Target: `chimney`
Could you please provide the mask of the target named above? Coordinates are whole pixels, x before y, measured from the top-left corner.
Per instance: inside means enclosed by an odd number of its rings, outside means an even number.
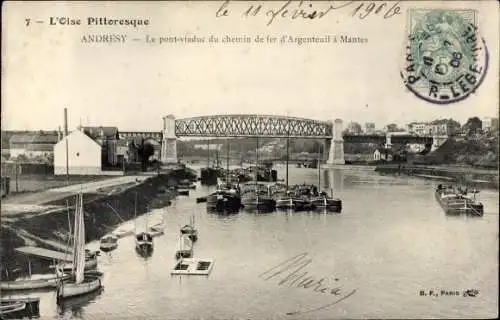
[[[57,131],[58,135],[58,141],[61,141],[62,139],[62,135],[61,126],[58,127],[58,133]]]

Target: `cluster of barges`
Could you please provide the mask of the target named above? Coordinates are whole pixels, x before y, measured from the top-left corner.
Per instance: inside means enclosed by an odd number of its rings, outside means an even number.
[[[280,210],[307,211],[318,210],[340,213],[342,209],[342,201],[338,198],[333,197],[333,190],[329,196],[326,192],[320,192],[317,186],[304,184],[300,185],[295,185],[288,187],[284,184],[279,183],[269,184],[263,183],[249,182],[244,184],[232,183],[220,183],[215,191],[210,194],[206,197],[207,207],[208,211],[223,212],[238,212],[239,209],[243,208],[250,211],[271,212],[277,209]],[[199,197],[198,202],[202,202]]]

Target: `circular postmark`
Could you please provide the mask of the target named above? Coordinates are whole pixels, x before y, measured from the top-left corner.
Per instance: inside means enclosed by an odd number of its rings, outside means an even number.
[[[401,73],[405,86],[418,97],[426,101],[437,104],[447,104],[460,101],[466,98],[478,88],[485,77],[488,65],[488,54],[486,45],[483,39],[479,36],[478,29],[475,23],[475,12],[471,10],[457,11],[431,10],[422,12],[410,12],[410,31],[405,52],[404,67]]]

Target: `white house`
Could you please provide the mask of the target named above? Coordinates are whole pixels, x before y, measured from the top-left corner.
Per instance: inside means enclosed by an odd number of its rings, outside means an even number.
[[[101,146],[95,141],[83,132],[79,130],[75,130],[57,143],[54,147],[54,175],[61,175],[66,174],[66,140],[68,147],[68,168],[69,174],[76,175],[98,175],[102,173],[102,160],[101,156],[102,150]]]
[[[393,157],[390,149],[381,148],[378,148],[374,151],[373,158],[376,161],[384,160],[389,161],[391,161]]]

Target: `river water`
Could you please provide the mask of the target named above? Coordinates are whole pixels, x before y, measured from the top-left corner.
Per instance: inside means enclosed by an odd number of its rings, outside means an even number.
[[[483,218],[446,216],[434,198],[434,188],[437,183],[405,177],[385,176],[362,170],[330,169],[322,173],[322,184],[325,189],[333,188],[343,202],[342,214],[273,212],[264,215],[244,211],[234,215],[223,216],[207,213],[204,203],[197,204],[195,198],[207,194],[209,188],[199,186],[187,197],[178,196],[171,206],[154,211],[131,222],[125,223],[121,228],[143,228],[164,219],[167,233],[154,239],[154,254],[146,260],[135,253],[133,237],[121,238],[117,250],[99,257],[99,268],[103,273],[104,292],[66,302],[62,307],[56,307],[55,292],[35,293],[41,297],[41,318],[122,319],[324,319],[351,318],[477,318],[496,317],[498,308],[498,240],[499,198],[496,190],[482,190],[479,197],[486,207]],[[171,276],[180,227],[187,223],[193,214],[199,235],[194,252],[195,257],[215,259],[215,263],[210,276]],[[299,254],[308,254],[302,261],[310,262],[296,274],[305,272],[315,283],[314,287],[305,288],[292,285],[291,269],[266,280],[262,273]],[[290,183],[318,183],[317,169],[289,168]],[[474,297],[463,297],[463,290],[474,289],[479,293]],[[441,290],[458,291],[459,295],[442,295]],[[95,241],[87,246],[96,250],[99,244]],[[284,177],[284,167],[279,167],[279,178]]]

